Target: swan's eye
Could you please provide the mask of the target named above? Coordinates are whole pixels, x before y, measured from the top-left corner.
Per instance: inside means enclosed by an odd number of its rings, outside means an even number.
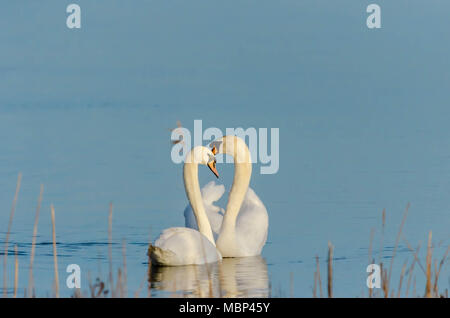
[[[214,155],[216,155],[220,146],[222,143],[222,141],[220,140],[218,141],[214,141],[208,145],[212,148],[211,152],[212,151]]]

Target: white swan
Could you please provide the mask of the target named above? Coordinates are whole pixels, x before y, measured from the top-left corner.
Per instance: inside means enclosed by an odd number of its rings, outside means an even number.
[[[198,177],[198,164],[207,165],[217,177],[219,176],[215,167],[215,159],[213,153],[206,147],[199,146],[194,148],[187,154],[183,171],[183,175],[185,188],[188,199],[193,209],[196,220],[198,224],[199,231],[190,228],[176,227],[164,230],[154,243],[155,244],[149,246],[148,253],[152,264],[171,266],[212,263],[221,260],[221,255],[216,248],[210,224],[206,215],[202,201]]]
[[[252,168],[250,153],[244,141],[240,138],[236,136],[226,136],[212,143],[215,149],[214,154],[219,153],[227,154],[233,156],[235,168],[234,178],[225,214],[224,215],[223,210],[212,204],[216,201],[223,195],[225,189],[223,185],[216,185],[213,181],[209,183],[202,189],[204,205],[216,239],[216,245],[223,257],[234,257],[255,256],[260,254],[267,240],[268,224],[268,216],[266,208],[259,198],[249,186]],[[194,215],[189,205],[185,211],[185,223],[187,227],[197,228]]]

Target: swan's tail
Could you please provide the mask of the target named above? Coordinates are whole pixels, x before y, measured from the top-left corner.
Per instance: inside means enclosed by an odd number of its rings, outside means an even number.
[[[149,246],[147,254],[149,257],[149,263],[155,265],[170,265],[176,255],[172,251],[168,250],[165,250],[151,244],[149,244]]]

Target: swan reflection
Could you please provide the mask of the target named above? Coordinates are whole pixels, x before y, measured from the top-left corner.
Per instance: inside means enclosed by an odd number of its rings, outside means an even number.
[[[269,297],[269,283],[267,265],[264,259],[260,256],[254,257],[230,258],[226,258],[219,262],[211,264],[201,265],[173,266],[166,266],[162,267],[152,266],[149,271],[149,283],[153,294],[157,291],[163,292],[161,296],[174,297]]]

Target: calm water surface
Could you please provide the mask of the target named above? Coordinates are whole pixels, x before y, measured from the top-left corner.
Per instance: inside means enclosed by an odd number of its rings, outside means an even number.
[[[139,1],[135,8],[113,0],[106,9],[100,2],[79,1],[86,16],[80,33],[65,28],[65,8],[57,1],[43,1],[28,10],[21,3],[8,3],[0,13],[0,212],[0,242],[3,247],[18,173],[23,176],[9,244],[7,293],[13,294],[14,244],[18,249],[20,295],[27,286],[33,225],[40,184],[45,187],[39,224],[34,269],[37,296],[53,296],[53,262],[50,205],[55,205],[60,294],[68,297],[74,292],[65,286],[67,265],[78,264],[82,271],[82,291],[88,293],[90,281],[108,279],[108,208],[113,203],[112,260],[115,280],[125,259],[128,296],[205,296],[211,291],[216,296],[312,296],[317,256],[324,281],[328,241],[334,245],[334,295],[353,297],[366,293],[366,267],[369,261],[370,232],[374,229],[372,253],[377,261],[390,262],[405,206],[411,204],[393,266],[396,288],[403,263],[414,259],[410,247],[422,246],[419,255],[423,261],[428,232],[432,230],[435,257],[442,257],[450,241],[450,61],[450,35],[449,4],[429,5],[419,1],[378,1],[383,10],[383,29],[376,31],[365,28],[365,5],[352,1],[331,1],[318,4],[314,1],[248,1],[239,4],[198,1],[175,3]],[[280,128],[280,170],[274,175],[259,175],[259,164],[254,165],[251,186],[267,207],[270,221],[268,241],[260,258],[231,259],[206,267],[157,268],[149,271],[146,253],[148,245],[165,228],[184,225],[183,211],[187,203],[182,180],[182,167],[170,161],[170,130],[178,120],[192,131],[194,119],[203,119],[203,128],[266,127]],[[233,175],[233,165],[219,164],[220,181],[229,190]],[[449,288],[450,262],[441,271],[441,288]],[[214,178],[207,168],[198,170],[201,186]],[[417,293],[422,294],[424,275],[416,265]],[[381,213],[386,208],[386,224],[383,235]],[[225,206],[226,196],[217,203]]]

